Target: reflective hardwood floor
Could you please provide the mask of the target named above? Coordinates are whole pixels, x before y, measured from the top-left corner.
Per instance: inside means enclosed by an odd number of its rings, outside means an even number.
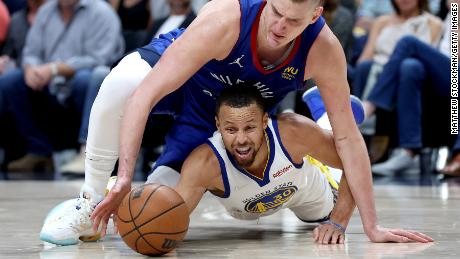
[[[433,237],[436,242],[428,244],[374,244],[369,242],[363,231],[357,210],[347,230],[346,244],[340,245],[318,245],[313,242],[312,231],[316,225],[302,223],[290,211],[285,210],[271,216],[263,218],[258,221],[242,221],[231,218],[214,198],[206,195],[192,216],[189,231],[184,242],[174,251],[164,256],[168,258],[353,258],[393,258],[397,257],[428,258],[460,258],[460,180],[455,179],[430,186],[412,185],[403,185],[397,182],[391,183],[376,180],[375,192],[377,209],[380,224],[387,227],[402,227],[423,232]],[[113,234],[98,242],[92,243],[83,243],[73,246],[56,246],[39,241],[38,235],[43,221],[48,211],[59,202],[76,196],[82,183],[82,179],[62,181],[0,181],[0,258],[40,258],[44,259],[65,258],[139,258],[143,257],[126,246],[119,236]]]

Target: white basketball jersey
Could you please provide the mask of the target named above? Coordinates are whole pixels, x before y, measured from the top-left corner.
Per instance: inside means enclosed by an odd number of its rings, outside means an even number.
[[[333,208],[333,195],[327,177],[321,171],[328,170],[320,163],[307,155],[301,164],[294,163],[281,142],[276,119],[270,119],[266,131],[269,150],[269,159],[262,178],[255,177],[240,167],[230,154],[226,150],[220,133],[216,132],[207,142],[213,150],[219,161],[222,176],[225,189],[224,196],[218,198],[229,213],[236,218],[249,220],[272,214],[283,208],[289,208],[293,209],[305,206],[314,211],[322,211],[326,216]]]

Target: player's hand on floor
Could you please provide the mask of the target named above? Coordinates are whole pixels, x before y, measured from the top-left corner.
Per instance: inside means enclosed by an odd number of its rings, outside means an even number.
[[[430,237],[422,233],[414,231],[410,231],[402,229],[389,229],[377,226],[368,233],[367,233],[371,241],[376,243],[391,242],[401,243],[414,242],[419,242],[424,243],[433,242],[434,240]]]
[[[316,227],[313,231],[313,237],[315,241],[316,242],[320,244],[343,244],[345,239],[345,233],[341,230],[335,226],[331,224],[321,224],[320,226]]]
[[[96,231],[101,224],[101,236],[103,237],[105,236],[109,219],[112,214],[116,215],[117,210],[123,199],[131,190],[131,180],[125,180],[121,178],[117,178],[116,182],[105,199],[98,204],[95,209],[91,215],[91,219],[93,223],[93,230]]]

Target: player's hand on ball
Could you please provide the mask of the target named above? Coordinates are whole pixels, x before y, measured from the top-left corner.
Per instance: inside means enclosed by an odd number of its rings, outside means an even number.
[[[316,242],[320,244],[343,244],[345,239],[345,233],[343,232],[335,226],[330,224],[321,224],[320,226],[316,227],[313,231],[313,237],[315,241]]]
[[[403,243],[412,242],[419,242],[424,243],[433,242],[434,240],[430,237],[422,233],[414,231],[410,231],[402,229],[389,229],[378,226],[367,232],[368,236],[372,242],[378,243],[389,242]]]
[[[91,215],[91,219],[93,223],[93,230],[96,232],[101,224],[101,236],[104,237],[106,233],[107,226],[109,219],[112,214],[116,214],[117,210],[125,195],[129,193],[131,189],[131,180],[129,179],[117,178],[117,180],[105,199],[98,204],[95,209]]]

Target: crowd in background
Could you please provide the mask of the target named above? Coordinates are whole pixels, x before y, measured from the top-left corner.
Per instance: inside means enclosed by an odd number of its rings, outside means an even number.
[[[72,174],[84,174],[84,153],[91,108],[102,82],[112,66],[123,56],[150,42],[152,38],[178,27],[187,27],[207,0],[0,0],[0,158],[1,170],[7,172],[56,171]],[[363,100],[367,117],[361,128],[367,142],[375,174],[390,175],[430,165],[421,163],[425,148],[450,147],[451,158],[440,172],[450,176],[460,176],[460,141],[450,134],[450,21],[449,0],[325,0],[323,16],[343,47],[348,63],[348,78],[352,93]],[[140,170],[147,174],[151,164],[159,153],[172,118],[164,116],[147,125],[143,146],[143,165]],[[309,112],[301,100],[302,92],[289,94],[280,106],[280,112],[297,112],[308,116]],[[76,155],[57,168],[53,155],[67,149],[77,150]],[[315,85],[313,79],[305,83],[305,90]]]

